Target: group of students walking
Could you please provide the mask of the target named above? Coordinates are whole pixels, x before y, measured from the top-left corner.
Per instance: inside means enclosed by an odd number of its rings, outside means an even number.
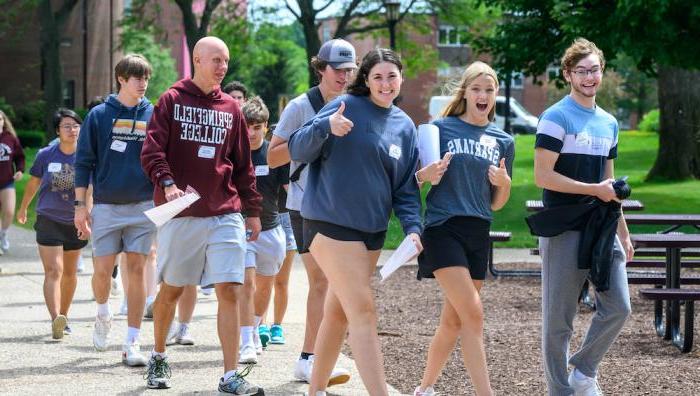
[[[175,83],[153,107],[144,96],[152,70],[142,55],[127,55],[115,68],[118,92],[89,112],[84,123],[72,110],[58,110],[54,122],[59,143],[38,152],[17,218],[24,224],[29,203],[38,190],[37,242],[46,273],[44,293],[55,339],[69,331],[67,316],[76,284],[75,269],[79,252],[91,237],[94,261],[93,290],[98,309],[92,338],[96,350],[106,350],[113,316],[109,307],[110,278],[117,253],[124,252],[128,277],[128,327],[121,358],[129,366],[147,366],[146,386],[158,389],[171,387],[166,344],[194,342],[188,330],[198,286],[214,289],[218,301],[217,328],[223,354],[224,371],[218,391],[241,395],[265,394],[262,388],[249,383],[238,364],[255,364],[266,343],[285,343],[282,325],[293,252],[298,250],[310,281],[303,348],[293,370],[295,378],[309,383],[309,396],[325,395],[325,388],[349,381],[349,371],[335,365],[346,335],[365,388],[370,395],[388,394],[371,284],[392,210],[418,251],[418,279],[435,277],[444,295],[440,321],[427,353],[425,372],[413,395],[429,396],[459,338],[464,362],[477,395],[492,395],[483,338],[484,318],[480,297],[489,255],[489,230],[494,213],[509,201],[515,140],[492,123],[499,83],[496,71],[481,61],[467,66],[451,100],[437,121],[441,161],[419,165],[416,127],[396,104],[403,79],[403,64],[395,52],[380,47],[367,53],[358,65],[352,44],[338,38],[325,43],[310,64],[320,84],[289,102],[267,142],[269,112],[260,98],[248,98],[243,85],[220,86],[228,68],[229,52],[223,40],[205,36],[193,50],[194,76]],[[618,138],[617,121],[594,103],[605,64],[602,52],[591,42],[578,38],[562,57],[562,70],[572,93],[543,113],[536,137],[535,180],[545,191],[544,206],[559,206],[589,195],[606,202],[616,199],[611,183]],[[576,246],[581,236],[578,229],[540,242],[543,259],[543,356],[550,395],[602,395],[596,380],[597,367],[630,313],[624,262],[634,254],[623,218],[619,226],[609,291],[596,293],[598,309],[581,349],[567,361],[578,294],[587,274],[576,266]],[[146,303],[144,272],[151,246],[156,245],[158,293],[152,308],[155,344],[148,357],[140,354],[140,329]],[[142,212],[178,198],[193,188],[202,198],[157,230]],[[4,124],[1,139],[6,152],[22,152],[7,117],[1,113]],[[24,157],[16,155],[13,172],[2,170],[4,178],[20,179]],[[263,324],[275,288],[274,320],[271,329]],[[430,182],[424,216],[421,212],[420,187]],[[173,323],[177,307],[179,324]]]

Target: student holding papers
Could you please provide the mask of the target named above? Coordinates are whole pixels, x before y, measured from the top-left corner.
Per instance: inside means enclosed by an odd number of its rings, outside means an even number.
[[[304,241],[329,282],[324,314],[314,349],[316,356],[313,368],[309,395],[324,395],[347,330],[352,334],[349,341],[358,369],[368,393],[372,395],[388,395],[382,357],[376,328],[377,320],[370,283],[384,240],[392,207],[406,232],[421,251],[419,234],[421,230],[419,189],[414,176],[418,159],[415,127],[406,114],[392,103],[400,92],[402,64],[395,53],[387,49],[375,49],[364,57],[355,80],[348,89],[348,93],[331,101],[313,118],[290,137],[288,144],[292,160],[308,163],[309,173],[301,209],[304,220]]]
[[[489,231],[493,210],[499,210],[504,206],[510,196],[512,166],[514,155],[514,143],[513,138],[493,124],[495,103],[498,86],[497,75],[491,67],[481,62],[475,62],[466,69],[451,101],[442,113],[443,118],[433,122],[439,129],[440,153],[447,157],[419,170],[416,175],[419,182],[428,181],[433,185],[427,197],[426,206],[425,230],[423,235],[424,253],[419,256],[418,278],[436,278],[443,291],[445,298],[439,325],[429,348],[426,367],[420,386],[413,393],[417,396],[435,395],[433,387],[457,341],[461,336],[464,364],[468,371],[477,395],[493,395],[490,385],[483,342],[483,313],[479,294],[486,272],[489,247]]]

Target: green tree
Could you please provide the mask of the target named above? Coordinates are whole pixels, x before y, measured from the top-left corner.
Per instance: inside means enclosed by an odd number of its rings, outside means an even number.
[[[672,179],[700,177],[700,70],[700,23],[700,2],[689,0],[621,0],[614,2],[605,0],[484,0],[484,4],[503,10],[503,19],[493,32],[476,41],[479,50],[493,54],[495,65],[504,70],[522,70],[533,77],[543,73],[548,65],[556,60],[575,37],[585,37],[595,42],[605,53],[613,68],[617,54],[625,53],[630,56],[639,69],[649,74],[658,76],[658,98],[661,117],[659,149],[656,162],[648,176]]]

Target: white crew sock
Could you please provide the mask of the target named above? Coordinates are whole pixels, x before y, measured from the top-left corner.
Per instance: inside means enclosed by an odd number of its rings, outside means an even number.
[[[126,345],[130,345],[134,343],[139,342],[138,341],[140,334],[140,328],[136,328],[132,327],[129,326],[128,328],[126,337],[125,342]]]
[[[226,381],[234,375],[236,374],[236,370],[234,369],[235,370],[231,370],[225,373],[223,377],[225,383],[225,381]]]
[[[242,345],[254,345],[253,342],[253,326],[241,326],[241,331]]]
[[[97,314],[100,318],[104,319],[108,318],[112,316],[110,308],[109,303],[99,304],[98,302],[97,307]]]

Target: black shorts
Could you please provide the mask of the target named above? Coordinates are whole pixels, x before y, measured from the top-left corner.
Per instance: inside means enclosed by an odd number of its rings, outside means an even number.
[[[292,229],[297,246],[297,250],[299,254],[304,254],[309,252],[308,248],[304,242],[304,220],[301,216],[300,212],[295,210],[290,209],[289,212]]]
[[[307,243],[305,247],[307,251],[315,235],[319,233],[329,238],[340,241],[358,241],[363,242],[369,251],[380,250],[383,246],[386,235],[386,231],[373,233],[365,232],[342,226],[326,222],[313,220],[304,219],[304,241]]]
[[[39,245],[46,246],[62,246],[64,251],[79,250],[87,245],[87,240],[80,240],[77,236],[77,230],[74,224],[69,224],[57,222],[42,215],[38,215],[34,227],[36,231],[36,240]]]
[[[419,269],[417,278],[434,278],[433,272],[442,268],[460,266],[468,269],[473,280],[484,280],[486,275],[490,245],[489,233],[490,227],[490,221],[474,217],[456,216],[449,219],[443,224],[426,228],[422,236],[423,252],[418,256]]]

